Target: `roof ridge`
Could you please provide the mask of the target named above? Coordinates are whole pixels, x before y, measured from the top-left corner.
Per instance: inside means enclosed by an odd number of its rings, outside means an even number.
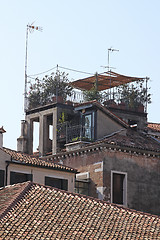
[[[27,183],[27,184],[21,192],[20,190],[20,192],[16,198],[12,201],[4,211],[1,215],[0,213],[0,219],[1,219],[10,211],[12,207],[16,205],[17,203],[25,194],[30,188],[33,184],[33,183],[29,181],[25,183]],[[22,183],[18,183],[19,184],[10,185],[3,188],[9,187],[20,184]],[[23,182],[22,184],[24,184]]]
[[[78,193],[68,191],[60,189],[50,186],[38,183],[36,183],[32,182],[32,185],[37,186],[43,187],[47,189],[48,188],[52,190],[55,190],[65,194],[75,196],[73,197],[77,196],[82,198],[82,197],[86,199],[93,200],[98,203],[100,203],[105,204],[109,206],[119,208],[117,209],[128,210],[130,212],[145,216],[146,215],[150,217],[154,217],[160,219],[160,216],[158,215],[156,215],[140,211],[126,207],[113,203],[108,202],[104,200],[99,199],[94,197],[89,196]]]

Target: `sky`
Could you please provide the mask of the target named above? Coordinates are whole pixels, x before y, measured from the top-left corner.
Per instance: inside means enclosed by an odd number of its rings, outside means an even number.
[[[6,0],[1,2],[0,27],[1,34],[0,41],[0,127],[3,126],[6,131],[4,135],[4,146],[13,149],[17,150],[17,139],[21,134],[21,120],[25,119],[24,108],[24,97],[26,42],[26,25],[34,22],[34,25],[43,27],[43,32],[35,31],[28,36],[28,54],[27,75],[31,75],[47,71],[57,65],[68,68],[91,73],[101,73],[106,70],[102,66],[108,65],[108,48],[112,47],[119,50],[110,54],[110,65],[115,68],[114,71],[121,74],[138,77],[150,77],[149,85],[152,96],[152,102],[148,107],[148,121],[160,123],[160,81],[159,76],[160,54],[160,0],[66,0],[44,0],[26,0]],[[74,80],[88,76],[70,71],[65,71],[69,73],[69,78]]]

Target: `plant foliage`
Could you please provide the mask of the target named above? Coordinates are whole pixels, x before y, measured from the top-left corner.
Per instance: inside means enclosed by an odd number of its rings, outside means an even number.
[[[132,109],[136,109],[138,106],[143,105],[146,103],[151,103],[151,95],[152,94],[148,93],[148,89],[143,85],[144,81],[145,80],[140,80],[142,81],[139,81],[134,84],[125,84],[118,87],[118,91],[116,95],[117,100],[120,100],[120,102],[124,102],[127,107]]]
[[[36,78],[34,83],[30,83],[30,90],[28,94],[28,109],[30,109],[47,104],[51,102],[52,102],[53,97],[57,96],[61,96],[65,101],[67,97],[68,96],[66,95],[71,96],[72,92],[72,87],[67,83],[69,83],[68,76],[69,75],[64,72],[60,72],[61,71],[57,70],[56,73],[52,73],[50,76],[46,75],[43,79]]]

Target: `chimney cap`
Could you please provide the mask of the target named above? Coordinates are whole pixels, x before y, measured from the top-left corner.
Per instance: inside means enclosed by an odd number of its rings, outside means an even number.
[[[0,127],[0,133],[5,133],[6,132],[3,127],[4,126]]]

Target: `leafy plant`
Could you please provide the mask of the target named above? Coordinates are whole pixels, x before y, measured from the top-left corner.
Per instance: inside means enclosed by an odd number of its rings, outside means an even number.
[[[30,90],[28,94],[28,107],[29,109],[37,107],[52,102],[53,97],[56,96],[61,96],[65,101],[67,97],[67,95],[71,96],[72,92],[72,87],[67,83],[69,83],[68,76],[69,75],[64,72],[60,72],[58,69],[56,72],[57,73],[53,73],[49,76],[47,75],[42,79],[36,78],[34,83],[31,83],[30,86]]]
[[[83,92],[84,100],[87,101],[97,100],[97,101],[102,103],[106,100],[108,100],[108,94],[106,92],[102,91],[98,91],[95,83],[93,87],[93,88],[87,91],[88,90],[84,91]]]
[[[146,103],[151,103],[151,94],[147,92],[148,88],[147,90],[143,85],[144,80],[140,80],[142,81],[136,82],[136,84],[125,84],[118,87],[118,93],[116,97],[118,101],[120,98],[120,102],[126,103],[124,104],[129,108],[134,109],[141,105],[143,105]]]

